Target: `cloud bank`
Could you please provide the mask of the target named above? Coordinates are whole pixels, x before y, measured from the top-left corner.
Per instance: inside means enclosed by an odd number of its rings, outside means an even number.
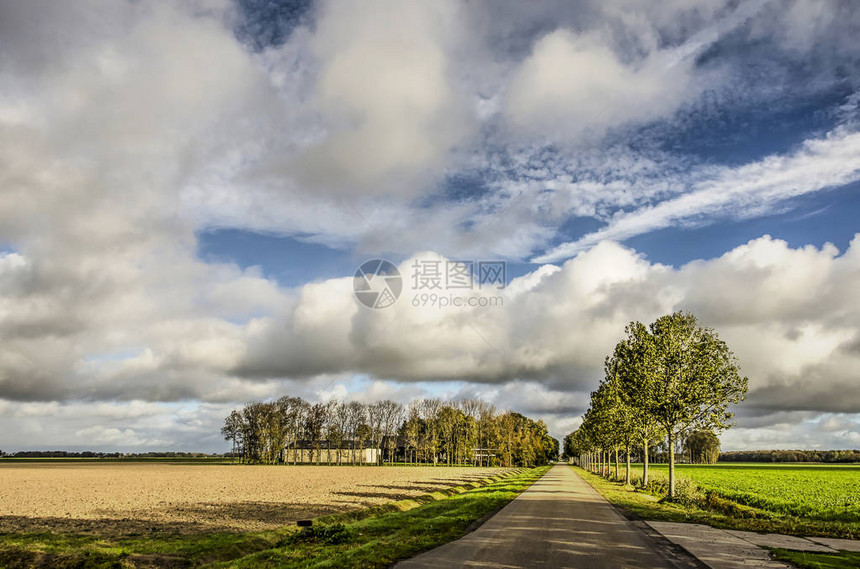
[[[146,448],[202,436],[229,404],[286,390],[317,397],[359,384],[398,398],[433,392],[479,393],[500,405],[542,412],[560,433],[575,420],[626,322],[689,309],[718,330],[737,352],[753,387],[743,421],[772,426],[785,423],[785,413],[804,414],[809,432],[828,433],[822,414],[847,414],[839,432],[851,441],[860,395],[852,373],[860,356],[857,306],[858,240],[841,253],[834,246],[794,248],[765,236],[710,260],[672,268],[651,262],[622,241],[657,229],[715,223],[777,212],[791,199],[858,180],[856,44],[857,13],[844,3],[667,2],[645,15],[627,1],[498,8],[488,3],[321,3],[275,30],[232,3],[6,3],[0,6],[0,380],[0,419],[20,444],[53,440]],[[415,258],[497,257],[546,263],[509,284],[502,308],[453,310],[414,309],[405,297],[392,310],[366,312],[352,299],[350,266],[339,277],[284,288],[259,268],[198,258],[199,232],[225,227],[283,235],[348,250],[361,258],[390,253],[407,265]],[[786,98],[827,93],[838,88],[824,128],[803,133],[791,148],[719,164],[665,143],[676,131],[750,107],[785,104]],[[558,228],[580,216],[599,223],[582,237],[570,237]]]

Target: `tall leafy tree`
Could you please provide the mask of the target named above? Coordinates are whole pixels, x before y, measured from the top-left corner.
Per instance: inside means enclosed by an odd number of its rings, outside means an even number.
[[[628,336],[617,344],[612,355],[607,357],[605,363],[605,381],[610,385],[613,399],[618,408],[615,415],[626,451],[626,483],[631,484],[630,450],[640,444],[643,467],[642,476],[642,485],[647,486],[649,482],[649,449],[653,440],[660,436],[660,429],[654,418],[643,408],[636,403],[622,387],[618,373],[630,373],[640,362],[640,353],[636,351],[639,346],[633,339],[646,337],[647,332],[641,324],[633,323],[626,328]]]
[[[740,375],[736,357],[714,330],[699,325],[694,315],[681,311],[659,318],[646,329],[641,323],[635,322],[628,326],[624,361],[616,369],[619,386],[627,403],[639,409],[654,420],[665,432],[668,439],[669,459],[669,496],[675,496],[675,440],[680,432],[692,429],[705,429],[720,430],[728,427],[733,414],[728,409],[729,405],[744,400],[749,380]]]
[[[235,459],[237,448],[237,443],[240,439],[243,431],[242,416],[238,411],[234,410],[225,419],[225,423],[221,430],[221,433],[224,438],[232,443],[231,456],[231,461]]]

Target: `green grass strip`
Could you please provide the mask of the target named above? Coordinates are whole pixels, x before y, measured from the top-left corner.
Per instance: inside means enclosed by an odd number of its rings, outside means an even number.
[[[836,553],[818,553],[794,551],[779,549],[772,549],[771,552],[775,559],[789,562],[801,569],[855,569],[860,566],[860,553],[854,552],[843,551]]]
[[[714,497],[699,504],[683,504],[661,501],[661,496],[642,491],[619,482],[614,482],[578,467],[571,467],[611,503],[635,518],[650,520],[705,524],[718,528],[793,535],[798,536],[814,536],[856,539],[860,533],[860,525],[856,522],[824,521],[791,516],[778,516],[771,513]]]

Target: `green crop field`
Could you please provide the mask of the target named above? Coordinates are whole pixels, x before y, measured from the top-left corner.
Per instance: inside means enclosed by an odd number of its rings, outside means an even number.
[[[727,463],[714,465],[678,465],[677,474],[690,478],[703,490],[716,492],[726,499],[779,514],[825,521],[860,522],[860,465],[820,464]],[[655,464],[652,471],[668,473],[668,464]]]

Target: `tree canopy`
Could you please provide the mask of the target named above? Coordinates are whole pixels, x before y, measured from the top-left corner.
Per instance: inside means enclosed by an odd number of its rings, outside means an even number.
[[[633,321],[625,328],[625,336],[606,360],[605,375],[598,390],[592,393],[591,405],[584,417],[581,435],[571,439],[571,446],[604,452],[625,448],[628,458],[633,439],[637,433],[646,453],[651,440],[658,436],[667,438],[670,470],[670,497],[675,493],[674,477],[675,445],[680,434],[701,431],[713,432],[728,428],[733,414],[728,407],[745,399],[748,380],[740,375],[738,363],[733,353],[712,328],[700,326],[695,316],[682,311],[660,317],[649,326]],[[645,476],[647,484],[647,453]]]
[[[347,464],[367,464],[359,450],[366,448],[378,449],[376,462],[399,462],[433,464],[465,464],[479,466],[538,466],[558,458],[559,442],[551,437],[544,422],[510,411],[500,412],[484,401],[472,399],[448,402],[435,398],[415,400],[406,406],[388,399],[369,403],[332,401],[312,404],[296,397],[284,397],[271,401],[250,403],[226,416],[221,433],[232,445],[232,455],[247,463],[288,463],[297,461],[295,449],[299,445],[310,450],[311,461],[319,463],[342,463],[345,454]]]

